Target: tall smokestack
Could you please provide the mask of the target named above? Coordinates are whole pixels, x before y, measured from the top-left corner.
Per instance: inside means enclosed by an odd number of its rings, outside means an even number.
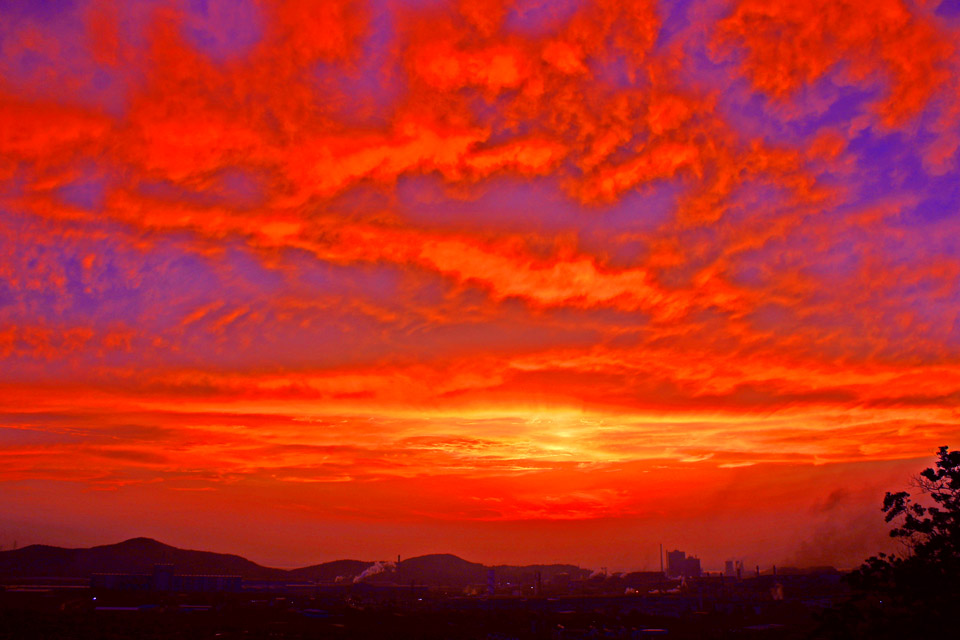
[[[660,566],[660,574],[658,580],[658,589],[659,595],[663,596],[663,579],[664,575],[663,556],[663,546],[661,541],[659,546]]]

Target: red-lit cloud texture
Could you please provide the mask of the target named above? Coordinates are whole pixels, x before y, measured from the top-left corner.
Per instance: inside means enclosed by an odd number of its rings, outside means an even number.
[[[293,565],[346,556],[372,558],[449,551],[486,562],[565,561],[624,568],[653,568],[659,542],[700,554],[709,569],[731,556],[758,562],[852,564],[884,543],[878,508],[883,490],[901,488],[941,444],[956,445],[960,424],[960,3],[946,0],[651,1],[585,0],[157,1],[0,2],[0,524],[0,538],[80,545],[148,534],[175,544],[240,552],[262,562]]]

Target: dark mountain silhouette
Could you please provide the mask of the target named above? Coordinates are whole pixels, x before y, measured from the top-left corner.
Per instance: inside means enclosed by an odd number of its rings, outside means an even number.
[[[533,584],[538,571],[542,581],[547,582],[561,574],[566,574],[572,579],[581,579],[590,576],[593,571],[566,564],[538,565],[498,565],[490,567],[477,563],[473,563],[450,554],[434,554],[407,559],[401,562],[398,575],[373,576],[371,580],[384,579],[396,580],[405,584],[412,582],[420,584],[461,587],[486,583],[488,570],[493,569],[497,583],[505,582]]]
[[[332,582],[340,578],[352,580],[373,564],[367,561],[345,559],[333,561],[292,570],[288,572],[289,577],[298,580],[302,580],[326,582]]]
[[[425,555],[404,560],[398,565],[356,560],[340,560],[289,570],[265,567],[237,555],[176,548],[149,538],[134,538],[117,544],[75,549],[41,545],[33,545],[11,551],[0,551],[0,579],[48,577],[65,578],[87,578],[93,573],[152,573],[155,564],[173,564],[177,574],[239,575],[248,580],[279,580],[332,582],[339,578],[351,582],[358,577],[363,581],[457,587],[485,583],[488,567],[448,554]],[[545,581],[560,573],[567,573],[572,578],[583,578],[591,571],[568,565],[542,565],[516,566],[500,565],[493,568],[499,580],[531,582],[538,570]]]
[[[566,564],[551,564],[549,565],[525,565],[521,566],[507,565],[498,565],[493,567],[498,580],[505,580],[514,583],[531,582],[534,578],[538,571],[543,581],[547,582],[562,574],[566,574],[572,579],[581,579],[591,576],[592,570],[588,569],[582,569],[574,565]]]
[[[471,584],[480,584],[485,582],[487,569],[484,565],[467,561],[451,554],[432,554],[402,560],[399,566],[398,579],[403,584],[414,582],[418,584],[437,585],[456,587],[461,587]]]
[[[240,575],[248,579],[270,580],[287,578],[287,571],[264,567],[237,555],[179,549],[148,538],[135,538],[117,544],[100,546],[84,549],[71,549],[41,545],[33,545],[14,550],[0,552],[0,577],[66,577],[87,578],[92,573],[151,573],[155,564],[173,564],[179,574],[199,574]]]

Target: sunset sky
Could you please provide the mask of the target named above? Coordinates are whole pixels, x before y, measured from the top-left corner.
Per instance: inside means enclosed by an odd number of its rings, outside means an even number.
[[[659,569],[657,544],[699,555],[709,570],[734,557],[756,564],[854,564],[888,544],[880,507],[884,491],[904,489],[941,446],[960,442],[960,0],[691,0],[686,2],[595,0],[328,0],[4,1],[0,2],[0,543],[89,546],[145,535],[179,546],[238,553],[265,564],[290,567],[346,557],[370,560],[445,551],[488,564],[559,561],[622,569]]]

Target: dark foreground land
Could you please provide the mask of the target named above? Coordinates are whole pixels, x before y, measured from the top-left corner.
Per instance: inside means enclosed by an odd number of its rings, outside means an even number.
[[[467,597],[438,594],[381,594],[375,598],[358,598],[353,595],[250,593],[222,594],[143,594],[94,592],[81,588],[13,590],[0,591],[0,638],[21,640],[142,639],[146,640],[362,638],[504,640],[508,639],[651,638],[755,638],[788,639],[809,637],[817,625],[816,607],[801,600],[768,601],[760,605],[748,602],[703,602],[702,595],[589,595],[542,598],[508,597]]]
[[[179,549],[142,537],[120,543],[87,549],[67,549],[37,545],[0,553],[0,640],[176,639],[274,639],[350,638],[520,640],[598,638],[803,638],[816,628],[819,613],[849,598],[851,592],[841,573],[829,567],[803,569],[783,568],[741,576],[700,575],[699,562],[688,578],[672,578],[660,572],[605,573],[570,565],[486,566],[446,554],[420,556],[389,564],[343,560],[288,571],[263,567],[238,556]]]

